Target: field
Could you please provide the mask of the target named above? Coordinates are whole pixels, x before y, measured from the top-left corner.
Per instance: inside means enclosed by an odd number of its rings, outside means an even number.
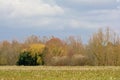
[[[0,66],[0,80],[120,80],[120,67],[87,67],[89,66],[81,67],[76,66],[78,67],[71,66],[73,67],[58,67],[48,66],[50,67],[46,66],[30,66],[32,67],[28,66]]]

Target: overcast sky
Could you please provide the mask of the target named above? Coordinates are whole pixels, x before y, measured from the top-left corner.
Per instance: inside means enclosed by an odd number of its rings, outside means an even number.
[[[64,37],[72,35],[73,36],[82,36],[83,39],[87,39],[92,33],[96,32],[97,29],[102,28],[109,27],[115,31],[119,33],[120,31],[120,0],[0,0],[0,41],[5,39],[8,40],[17,39],[22,39],[30,35],[46,36],[50,36],[53,35],[59,37]]]

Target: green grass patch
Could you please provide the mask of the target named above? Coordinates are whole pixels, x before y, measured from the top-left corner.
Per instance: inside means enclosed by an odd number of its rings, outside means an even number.
[[[120,67],[77,67],[79,66],[75,67],[56,67],[48,66],[50,67],[44,66],[34,66],[36,67],[30,66],[32,67],[28,66],[26,67],[24,66],[1,66],[0,69],[0,80],[120,80]]]

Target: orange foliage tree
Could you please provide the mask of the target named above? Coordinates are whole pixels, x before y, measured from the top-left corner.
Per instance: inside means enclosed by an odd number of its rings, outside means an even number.
[[[58,38],[53,37],[48,41],[46,43],[46,49],[45,54],[46,52],[45,56],[45,60],[46,64],[49,64],[51,60],[53,57],[62,56],[66,55],[66,50],[64,42]]]

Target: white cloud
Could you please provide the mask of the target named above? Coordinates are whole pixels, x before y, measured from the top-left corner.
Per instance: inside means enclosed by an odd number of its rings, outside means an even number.
[[[92,28],[105,27],[106,25],[102,23],[98,23],[92,22],[85,20],[87,21],[79,20],[72,19],[69,21],[69,25],[72,29],[73,28],[77,29],[78,27],[78,29],[81,28],[89,29]]]
[[[66,11],[65,15],[59,16],[53,16],[56,15],[60,15],[64,13],[65,9],[65,7],[63,8],[56,4],[55,0],[19,0],[10,0],[4,1],[6,0],[0,0],[0,17],[4,16],[10,19],[6,19],[5,22],[6,23],[10,26],[17,27],[17,25],[19,25],[25,27],[33,27],[33,25],[36,29],[36,27],[43,28],[52,28],[50,29],[58,28],[58,27],[62,29],[67,28],[65,27],[69,26],[69,28],[94,28],[110,26],[118,26],[119,23],[116,21],[120,21],[120,10],[118,9],[108,9],[110,10],[104,9],[98,9],[100,10],[95,9],[89,10],[89,7],[86,11],[82,10],[81,9],[75,12],[74,11],[75,8],[74,8],[67,10]],[[79,3],[83,5],[96,5],[96,7],[100,5],[102,6],[104,4],[109,4],[113,2],[115,2],[115,0],[70,0],[70,1]],[[63,5],[65,5],[64,3]],[[1,22],[0,24],[2,24]]]
[[[107,27],[109,26],[114,27],[119,27],[120,23],[119,24],[120,18],[120,10],[118,9],[108,9],[110,10],[106,9],[100,9],[102,10],[98,10],[86,11],[84,14],[83,12],[81,16],[80,14],[78,18],[70,19],[69,23],[69,27],[70,26],[73,28],[92,28]]]
[[[68,0],[75,3],[78,3],[84,5],[99,5],[112,4],[118,1],[116,0]]]
[[[115,0],[118,2],[120,2],[120,0]]]
[[[31,16],[36,16],[38,15],[47,16],[63,14],[64,12],[63,8],[62,8],[56,4],[54,3],[48,3],[43,0],[6,0],[8,1],[4,0],[0,0],[0,14],[5,16],[12,17],[17,17],[24,16],[22,17]]]
[[[112,21],[114,22],[115,21],[120,20],[120,10],[118,9],[108,9],[110,10],[106,9],[101,9],[103,10],[93,10],[88,12],[89,16],[90,15],[92,16],[88,18],[91,19],[92,19],[104,21],[110,21],[108,22]]]
[[[24,21],[24,23],[28,22],[26,23],[31,24],[32,28],[33,26],[36,27],[43,27],[51,25],[54,23],[58,22],[57,21],[56,19],[52,18],[42,17],[44,18],[38,19],[34,19],[30,20],[30,19]],[[53,25],[53,27],[54,27],[54,26]]]

